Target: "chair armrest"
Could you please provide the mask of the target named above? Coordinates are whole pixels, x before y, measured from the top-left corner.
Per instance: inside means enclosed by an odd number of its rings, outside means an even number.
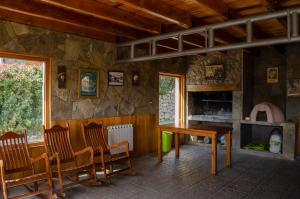
[[[85,153],[90,153],[90,159],[89,157],[90,162],[93,162],[94,160],[94,152],[92,148],[93,147],[87,146],[89,147],[86,147],[83,149],[73,153],[75,154],[73,155],[78,156],[83,155]]]
[[[2,177],[5,173],[4,172],[4,164],[3,160],[0,160],[0,171],[1,179]]]
[[[59,155],[58,157],[58,153],[54,153],[53,155],[48,158],[51,163],[54,159],[56,159],[58,163],[60,160]]]
[[[49,159],[46,153],[44,153],[39,156],[35,158],[31,158],[31,163],[33,164],[43,159],[46,161],[49,161]]]
[[[127,154],[128,156],[129,154],[129,145],[128,141],[121,141],[121,142],[114,144],[110,145],[109,148],[110,150],[114,148],[120,148],[123,144],[125,147],[125,151]]]
[[[44,153],[39,156],[35,158],[31,158],[31,162],[33,165],[38,162],[42,160],[46,161],[45,162],[45,166],[46,172],[50,172],[50,163],[48,155],[45,153]]]

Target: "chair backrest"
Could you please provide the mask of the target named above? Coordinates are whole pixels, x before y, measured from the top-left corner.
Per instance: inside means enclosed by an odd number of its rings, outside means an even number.
[[[61,162],[65,162],[74,161],[75,159],[73,149],[71,144],[70,137],[69,125],[67,123],[67,127],[63,127],[58,125],[56,125],[49,129],[44,128],[44,142],[47,154],[50,156],[56,153],[58,153],[59,159],[60,157]]]
[[[18,133],[10,131],[9,131],[0,136],[0,159],[3,160],[5,169],[6,172],[10,173],[22,171],[29,170],[33,169],[31,162],[31,160],[28,149],[27,136],[26,132],[22,133]]]
[[[109,152],[108,146],[104,135],[103,126],[102,124],[98,124],[93,122],[92,123],[85,125],[82,122],[82,130],[85,146],[91,146],[93,149],[95,154],[97,154],[101,151],[99,151],[99,146],[102,146],[104,152]]]

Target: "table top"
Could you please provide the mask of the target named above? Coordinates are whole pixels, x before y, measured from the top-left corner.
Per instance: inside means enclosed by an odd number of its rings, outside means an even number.
[[[168,124],[166,125],[158,125],[159,128],[164,129],[174,130],[191,131],[197,132],[204,131],[208,133],[210,132],[213,133],[223,134],[227,133],[232,130],[232,128],[223,126],[216,126],[210,125],[196,124],[178,125],[172,124]]]

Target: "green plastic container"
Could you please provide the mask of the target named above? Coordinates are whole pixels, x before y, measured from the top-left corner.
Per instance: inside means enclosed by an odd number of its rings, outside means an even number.
[[[172,142],[172,134],[174,133],[170,132],[164,131],[162,133],[162,152],[166,153],[170,151],[171,150]]]

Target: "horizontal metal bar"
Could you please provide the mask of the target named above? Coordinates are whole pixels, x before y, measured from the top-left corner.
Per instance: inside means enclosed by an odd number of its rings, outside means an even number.
[[[218,51],[240,48],[247,48],[255,46],[259,46],[293,42],[299,40],[298,31],[298,13],[300,13],[300,7],[288,10],[274,12],[265,14],[261,14],[233,20],[216,24],[208,25],[201,27],[194,28],[187,30],[174,32],[128,42],[122,43],[117,45],[117,49],[123,47],[130,47],[131,51],[131,55],[134,55],[134,49],[137,44],[148,43],[152,43],[152,54],[144,57],[139,57],[135,58],[134,56],[124,60],[117,60],[117,63],[124,63],[129,62],[150,60],[181,56]],[[278,38],[266,39],[254,41],[252,39],[253,35],[253,22],[269,19],[277,18],[280,17],[286,17],[288,26],[287,36],[283,38]],[[246,41],[241,43],[235,44],[228,44],[220,46],[214,46],[214,30],[243,24],[247,25],[246,26],[246,30],[247,36]],[[184,36],[198,33],[205,33],[205,38],[206,46],[203,48],[199,48],[191,50],[182,50],[182,46],[184,41],[181,36]],[[170,39],[174,39],[174,38],[178,39],[178,49],[174,49],[177,51],[163,54],[156,54],[157,42],[161,40]],[[293,18],[289,17],[293,13]],[[291,38],[291,30],[293,31]]]
[[[158,54],[154,56],[148,56],[140,57],[132,59],[117,60],[116,63],[126,63],[142,61],[156,60],[161,59],[177,57],[195,55],[203,53],[207,53],[216,51],[220,51],[238,49],[244,48],[257,47],[276,44],[288,43],[295,42],[299,42],[300,40],[300,36],[296,37],[292,37],[291,39],[286,38],[286,37],[274,39],[270,39],[252,42],[253,43],[242,42],[244,43],[233,44],[224,46],[217,46],[210,48],[206,48],[189,50],[180,52],[175,52],[160,54]]]
[[[160,40],[160,38],[165,38],[169,36],[180,35],[178,34],[185,35],[194,34],[199,32],[203,32],[210,28],[214,29],[218,29],[236,25],[246,24],[249,20],[253,22],[261,20],[269,19],[278,17],[282,17],[287,16],[288,12],[295,12],[299,13],[300,11],[300,7],[288,10],[280,11],[264,14],[254,15],[249,17],[245,17],[240,19],[236,19],[211,25],[207,25],[205,26],[193,28],[186,30],[163,34],[164,35],[155,36],[137,40],[122,43],[117,45],[117,47],[128,46],[132,44],[139,44],[144,42],[148,42],[150,40]]]

